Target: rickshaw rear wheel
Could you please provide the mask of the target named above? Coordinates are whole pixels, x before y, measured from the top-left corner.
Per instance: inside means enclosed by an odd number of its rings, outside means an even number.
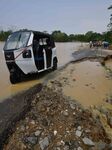
[[[54,59],[53,62],[53,68],[51,69],[56,70],[57,68],[57,59]]]

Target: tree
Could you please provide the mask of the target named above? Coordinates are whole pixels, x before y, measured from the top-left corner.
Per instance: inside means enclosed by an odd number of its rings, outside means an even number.
[[[68,35],[67,34],[62,32],[59,30],[57,31],[53,31],[52,34],[53,37],[56,42],[67,42],[68,40]]]
[[[112,31],[112,13],[110,16],[110,21],[108,25],[107,26],[109,29],[109,31]],[[109,10],[112,9],[112,5],[108,7]]]
[[[107,42],[112,43],[112,31],[107,31],[109,32],[104,32],[102,35],[102,39],[105,41],[109,41]]]
[[[85,38],[87,42],[92,41],[98,41],[102,40],[102,35],[100,33],[92,32],[94,31],[89,31],[85,34]]]
[[[5,41],[7,38],[12,32],[11,30],[5,31],[1,30],[0,33],[0,41]]]

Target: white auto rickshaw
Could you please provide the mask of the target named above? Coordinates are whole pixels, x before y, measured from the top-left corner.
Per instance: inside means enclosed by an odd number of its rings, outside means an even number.
[[[25,30],[21,30],[16,32],[15,32],[10,35],[7,40],[4,47],[4,54],[7,66],[10,73],[10,81],[13,85],[14,84],[19,81],[20,81],[22,75],[25,75],[35,73],[39,73],[46,70],[51,69],[55,70],[56,68],[57,70],[57,64],[58,60],[57,60],[55,43],[54,42],[51,35],[44,33],[35,31]]]

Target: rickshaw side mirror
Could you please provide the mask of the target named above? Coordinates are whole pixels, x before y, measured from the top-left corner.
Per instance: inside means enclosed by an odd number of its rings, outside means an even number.
[[[32,58],[31,50],[27,50],[25,51],[24,51],[22,55],[23,55],[23,58]]]

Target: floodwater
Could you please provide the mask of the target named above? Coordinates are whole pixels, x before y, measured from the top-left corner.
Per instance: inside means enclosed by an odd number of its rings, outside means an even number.
[[[6,98],[9,97],[13,96],[14,95],[19,92],[21,92],[28,89],[33,86],[39,83],[45,82],[46,79],[45,76],[42,77],[38,79],[36,78],[30,79],[14,85],[11,84],[9,80],[9,73],[7,68],[5,62],[3,54],[3,50],[4,42],[0,42],[0,101],[1,101]],[[61,67],[67,63],[72,59],[72,52],[73,52],[78,49],[76,48],[82,44],[80,43],[56,43],[57,50],[58,62],[59,60],[58,66]],[[49,74],[47,74],[47,79],[50,79]]]
[[[98,62],[90,61],[83,61],[83,62],[72,64],[71,64],[68,66],[66,71],[64,71],[62,77],[64,74],[68,74],[69,84],[65,86],[64,87],[63,91],[65,95],[72,97],[74,99],[75,99],[85,106],[96,105],[100,104],[110,95],[112,95],[112,79],[108,77],[107,78],[107,73],[105,68],[101,66],[102,65]],[[111,65],[108,61],[108,65],[112,67],[112,62]]]
[[[80,103],[86,106],[94,105],[99,104],[109,95],[112,95],[112,79],[108,78],[107,77],[107,73],[105,68],[101,66],[99,62],[88,61],[84,61],[78,63],[70,64],[66,69],[61,72],[57,72],[62,75],[60,76],[63,77],[67,77],[70,83],[65,85],[63,91],[65,95],[70,96],[74,99],[78,100]],[[47,73],[39,78],[35,77],[14,85],[11,84],[9,80],[9,73],[5,63],[4,57],[2,52],[4,44],[2,41],[0,44],[0,101],[8,97],[10,97],[14,95],[19,92],[21,92],[28,89],[33,86],[39,83],[44,83],[51,79],[51,78],[55,77],[61,81],[61,80],[62,79],[58,78],[58,74],[51,72],[53,73]],[[59,68],[63,66],[69,62],[72,58],[72,53],[76,50],[83,44],[79,43],[56,43],[58,60],[59,61],[58,66]],[[108,61],[107,60],[106,65],[108,68],[112,68],[112,61]]]
[[[25,82],[22,82],[18,84],[12,85],[9,80],[9,72],[8,70],[4,59],[3,50],[4,43],[2,42],[0,42],[0,101],[1,101],[6,98],[9,97],[10,97],[19,92],[26,90],[30,87],[31,87],[36,84],[41,82],[41,80],[36,80],[36,79]]]
[[[57,51],[58,61],[59,63],[59,67],[63,66],[72,60],[72,54],[75,50],[79,50],[77,49],[85,44],[86,43],[75,42],[77,43],[69,42],[67,43],[56,43]]]

